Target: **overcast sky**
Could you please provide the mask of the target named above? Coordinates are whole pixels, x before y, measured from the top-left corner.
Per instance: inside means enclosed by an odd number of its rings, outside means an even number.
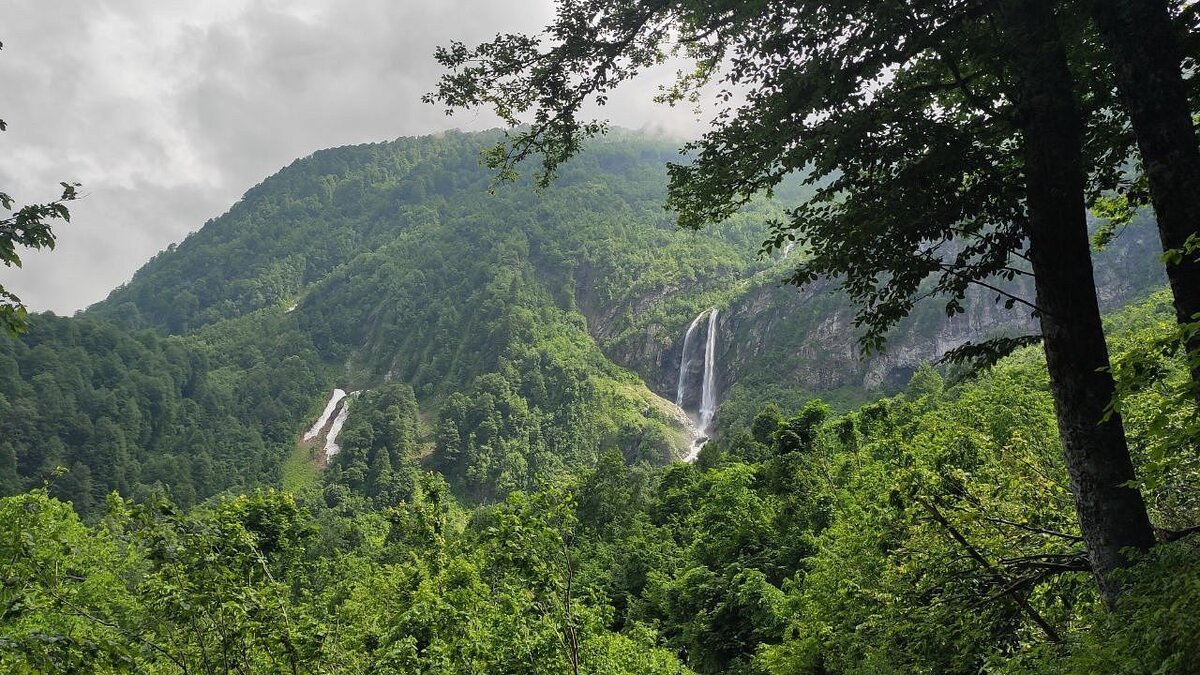
[[[0,30],[0,116],[10,127],[0,138],[0,189],[23,203],[51,200],[59,181],[80,181],[84,198],[71,206],[72,223],[57,226],[58,248],[50,253],[23,253],[24,269],[0,269],[0,281],[32,308],[68,314],[103,298],[154,254],[227,210],[245,191],[296,158],[326,147],[383,140],[456,128],[476,130],[496,126],[496,120],[485,113],[445,117],[440,109],[419,102],[440,74],[431,52],[452,39],[475,43],[501,32],[536,30],[552,17],[552,0],[6,0]],[[649,100],[671,73],[665,69],[624,87],[604,110],[605,116],[620,125],[694,136],[701,127],[690,110],[658,107]]]

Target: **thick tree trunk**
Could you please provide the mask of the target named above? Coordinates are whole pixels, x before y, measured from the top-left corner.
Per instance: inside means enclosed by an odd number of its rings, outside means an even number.
[[[1015,93],[1023,134],[1030,250],[1045,351],[1062,444],[1081,529],[1102,596],[1109,607],[1113,606],[1121,588],[1112,573],[1128,564],[1123,548],[1145,550],[1153,544],[1152,530],[1140,492],[1126,485],[1135,477],[1119,414],[1102,419],[1114,390],[1095,289],[1086,222],[1081,121],[1071,86],[1072,82],[1052,7],[1046,0],[1004,0],[1000,14],[1017,89]]]
[[[1113,63],[1120,97],[1130,117],[1148,180],[1163,250],[1181,249],[1189,236],[1200,231],[1200,150],[1182,75],[1182,51],[1171,23],[1166,0],[1093,0],[1092,14]],[[1189,322],[1200,312],[1200,261],[1193,255],[1166,267],[1178,321]],[[1189,352],[1200,351],[1200,335],[1188,342]],[[1193,384],[1200,384],[1200,367],[1192,369]],[[1195,392],[1200,400],[1200,385]]]

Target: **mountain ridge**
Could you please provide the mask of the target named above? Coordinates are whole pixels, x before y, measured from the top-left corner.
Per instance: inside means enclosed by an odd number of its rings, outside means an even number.
[[[980,294],[969,296],[966,313],[947,322],[937,306],[926,302],[896,328],[887,352],[865,358],[845,336],[854,335],[853,311],[828,281],[800,291],[779,284],[790,266],[783,252],[759,255],[769,220],[805,193],[803,184],[787,184],[775,200],[757,200],[727,222],[702,232],[680,231],[664,208],[665,162],[677,156],[673,143],[620,130],[562,169],[555,185],[537,192],[527,179],[487,192],[494,176],[479,163],[479,151],[501,138],[494,132],[455,133],[319,151],[292,163],[254,188],[224,214],[156,257],[83,317],[160,330],[205,364],[202,376],[223,393],[206,410],[235,410],[245,424],[262,423],[275,430],[259,453],[267,463],[262,475],[276,479],[292,449],[288,437],[310,424],[333,387],[368,389],[396,383],[411,387],[435,450],[428,460],[476,498],[488,500],[535,480],[535,474],[591,464],[604,448],[619,448],[627,461],[665,462],[685,456],[690,432],[667,407],[675,399],[684,330],[699,314],[719,307],[714,343],[719,430],[745,426],[768,399],[794,406],[816,395],[848,406],[903,387],[916,368],[964,341],[1022,328],[1021,319]],[[1098,257],[1098,277],[1110,308],[1157,285],[1157,263],[1126,236]],[[15,354],[16,370],[34,372]],[[492,466],[468,477],[467,466]]]

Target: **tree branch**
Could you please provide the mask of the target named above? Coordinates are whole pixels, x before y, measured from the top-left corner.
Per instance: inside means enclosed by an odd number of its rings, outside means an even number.
[[[914,500],[923,507],[937,523],[941,525],[955,541],[959,543],[975,561],[995,579],[1007,585],[997,596],[1009,595],[1025,613],[1039,626],[1050,641],[1057,644],[1062,642],[1061,636],[1029,602],[1019,591],[1025,584],[1010,582],[1000,570],[983,556],[941,513],[934,504],[917,496]]]

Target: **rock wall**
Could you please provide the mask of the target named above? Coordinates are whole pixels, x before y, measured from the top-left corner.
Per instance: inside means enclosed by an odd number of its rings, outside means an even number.
[[[963,343],[1001,335],[1036,334],[1038,325],[1029,308],[1019,305],[1007,310],[993,292],[981,289],[968,295],[965,313],[948,318],[936,299],[921,304],[890,333],[883,352],[864,355],[855,343],[862,330],[854,325],[855,309],[831,281],[822,281],[801,290],[771,282],[755,285],[721,309],[717,361],[721,391],[746,377],[815,392],[851,387],[888,391],[900,390],[919,366],[938,359]],[[650,388],[671,401],[675,395],[683,340],[690,317],[680,326],[649,325],[645,331],[614,346],[608,341],[623,312],[646,312],[657,303],[666,302],[672,294],[689,292],[688,288],[667,288],[601,313],[595,300],[586,296],[586,282],[579,284],[579,308],[587,316],[589,329],[615,362],[639,372]],[[1103,310],[1112,310],[1142,296],[1165,282],[1157,262],[1157,242],[1143,233],[1141,237],[1130,237],[1096,256],[1097,293]],[[1032,290],[1026,287],[1021,295],[1032,298]]]

